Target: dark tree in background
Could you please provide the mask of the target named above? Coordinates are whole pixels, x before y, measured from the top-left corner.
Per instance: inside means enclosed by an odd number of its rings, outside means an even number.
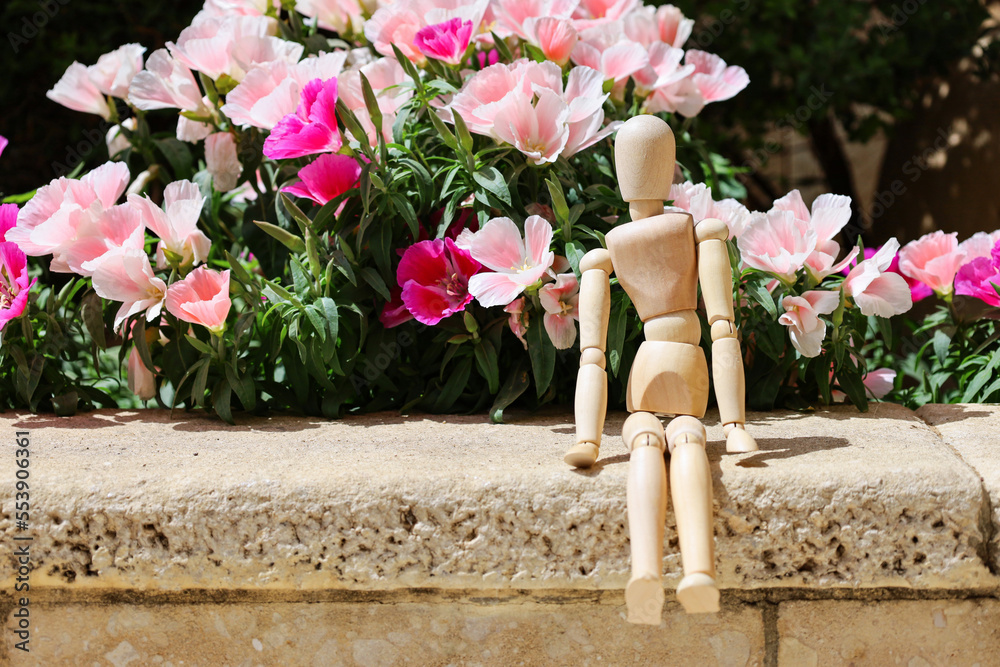
[[[89,167],[99,165],[107,156],[104,137],[107,127],[100,117],[69,110],[47,99],[45,94],[75,59],[86,65],[94,64],[99,56],[126,43],[137,42],[148,48],[146,55],[176,37],[203,5],[202,0],[171,0],[167,2],[108,0],[5,0],[0,6],[1,35],[0,60],[0,134],[12,141],[0,159],[0,193],[7,195],[33,190],[62,174],[63,169],[83,158]]]
[[[698,22],[685,48],[709,50],[746,69],[752,82],[733,102],[710,105],[699,119],[698,135],[737,164],[744,164],[750,169],[745,176],[751,208],[769,208],[771,200],[787,191],[787,184],[774,183],[761,173],[759,165],[780,151],[779,146],[764,139],[768,130],[787,129],[808,136],[812,150],[824,173],[826,191],[852,196],[856,208],[859,201],[837,124],[841,125],[850,141],[867,142],[880,130],[891,136],[900,124],[911,118],[923,97],[962,64],[982,78],[995,78],[999,44],[992,39],[995,28],[985,5],[977,0],[711,0],[707,1],[675,0],[675,4]],[[868,227],[857,207],[850,229],[854,237]]]

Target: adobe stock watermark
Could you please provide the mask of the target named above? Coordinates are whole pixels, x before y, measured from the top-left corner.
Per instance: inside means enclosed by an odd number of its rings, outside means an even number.
[[[711,46],[725,31],[731,25],[736,21],[738,12],[745,12],[753,4],[752,0],[738,0],[736,9],[723,9],[717,17],[710,17],[705,25],[695,34],[690,37],[684,47],[688,49],[693,48],[704,50]]]
[[[378,353],[368,357],[362,368],[356,370],[349,379],[356,391],[360,392],[366,389],[381,377],[389,367],[401,357],[404,350],[416,342],[414,336],[405,331],[400,331],[393,342],[383,342],[379,345]]]
[[[796,132],[818,112],[822,109],[834,93],[826,88],[826,83],[811,87],[810,94],[805,103],[801,105],[793,112],[778,120],[775,124],[775,130],[784,134]],[[758,171],[771,156],[781,151],[784,143],[768,140],[762,147],[755,150],[744,162],[742,166],[754,171]]]
[[[97,128],[92,128],[82,131],[83,138],[75,144],[67,145],[66,154],[63,162],[55,161],[51,163],[51,168],[57,177],[61,177],[70,173],[82,162],[89,153],[99,146],[106,143],[107,133],[116,125],[107,121],[102,120]]]
[[[879,27],[882,37],[886,37],[890,34],[900,29],[928,0],[905,0],[901,3],[895,4],[891,7],[891,11],[887,14],[888,23],[881,23]]]
[[[913,155],[901,165],[900,172],[908,178],[898,178],[892,181],[886,189],[875,193],[872,203],[868,210],[861,212],[861,229],[855,229],[851,231],[862,233],[869,231],[873,226],[923,175],[931,166],[933,157],[945,151],[951,144],[949,131],[943,127],[938,129],[934,139],[930,146],[919,153]]]
[[[39,33],[59,12],[63,6],[69,4],[70,0],[39,0],[37,4],[40,9],[29,16],[24,16],[17,32],[8,32],[7,37],[12,49],[15,54],[19,53],[20,49],[36,37]]]

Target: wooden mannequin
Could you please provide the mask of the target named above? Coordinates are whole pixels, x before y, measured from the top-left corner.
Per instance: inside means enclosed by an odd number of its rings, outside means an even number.
[[[667,498],[667,477],[664,453],[670,452],[670,482],[684,572],[676,595],[688,613],[718,612],[719,593],[715,582],[711,474],[705,450],[706,432],[700,420],[707,408],[709,378],[696,308],[699,277],[711,331],[715,391],[729,452],[756,451],[757,443],[745,429],[745,393],[742,357],[734,321],[732,277],[726,244],[728,229],[722,221],[707,218],[696,225],[688,213],[664,213],[675,166],[675,143],[670,126],[655,116],[645,115],[629,119],[618,132],[615,142],[616,168],[623,197],[630,205],[631,221],[606,234],[607,249],[590,250],[579,264],[582,274],[580,298],[581,360],[575,402],[577,444],[564,455],[567,464],[587,468],[597,461],[607,406],[606,345],[610,305],[610,274],[615,273],[643,321],[645,337],[632,366],[626,393],[628,416],[622,434],[630,453],[627,502],[633,571],[626,590],[629,622],[659,625],[664,597],[661,581],[664,526]],[[656,414],[677,416],[665,430]]]

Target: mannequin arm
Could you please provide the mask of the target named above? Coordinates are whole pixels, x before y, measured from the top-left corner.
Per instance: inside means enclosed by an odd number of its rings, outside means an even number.
[[[568,464],[577,467],[590,467],[597,460],[607,408],[607,379],[605,354],[610,310],[610,274],[613,269],[609,252],[603,248],[587,252],[580,265],[582,275],[579,300],[581,364],[577,381],[575,401],[576,445],[567,452],[564,459]]]
[[[745,419],[745,380],[741,350],[734,322],[733,288],[731,267],[726,242],[728,238],[728,227],[718,219],[705,219],[696,226],[695,235],[698,246],[698,259],[699,275],[713,341],[712,350],[715,391],[720,413],[720,418],[727,436],[727,451],[756,451],[757,445],[744,429]],[[735,430],[742,431],[733,435]]]

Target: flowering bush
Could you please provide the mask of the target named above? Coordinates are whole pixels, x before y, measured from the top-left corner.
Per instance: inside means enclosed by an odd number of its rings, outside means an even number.
[[[895,241],[847,270],[861,249],[843,254],[835,239],[850,217],[850,199],[824,194],[808,209],[794,190],[765,213],[744,209],[735,169],[693,136],[703,107],[732,98],[750,83],[744,70],[704,51],[683,49],[693,23],[673,7],[644,7],[639,0],[475,0],[399,0],[390,4],[343,1],[208,0],[190,27],[143,62],[144,48],[128,44],[87,66],[74,62],[49,93],[54,101],[114,122],[107,141],[114,160],[81,177],[62,177],[34,192],[5,234],[2,355],[1,402],[72,413],[76,408],[151,400],[167,406],[208,407],[229,422],[234,410],[294,409],[329,416],[388,407],[436,411],[489,410],[495,419],[519,396],[529,405],[568,399],[575,379],[577,334],[579,261],[629,214],[615,187],[610,137],[624,119],[639,113],[659,113],[676,125],[680,164],[670,206],[727,222],[750,395],[754,407],[830,402],[842,392],[860,407],[886,390],[885,374],[869,374],[862,350],[869,329],[890,330],[884,319],[909,309],[912,295],[904,277],[891,270]],[[642,330],[625,292],[613,289],[608,352],[613,400],[620,400]],[[166,136],[150,130],[151,113],[175,116],[176,132]],[[51,258],[36,270],[44,286],[34,295],[24,256]],[[114,376],[127,367],[127,393]]]
[[[914,302],[936,295],[939,305],[921,322],[905,320],[900,335],[869,343],[869,354],[902,369],[907,379],[891,397],[915,407],[930,402],[996,402],[1000,397],[1000,330],[996,323],[1000,316],[1000,229],[990,234],[979,232],[959,244],[956,233],[933,232],[909,243],[899,251],[898,266],[889,267],[901,273],[910,283]]]

